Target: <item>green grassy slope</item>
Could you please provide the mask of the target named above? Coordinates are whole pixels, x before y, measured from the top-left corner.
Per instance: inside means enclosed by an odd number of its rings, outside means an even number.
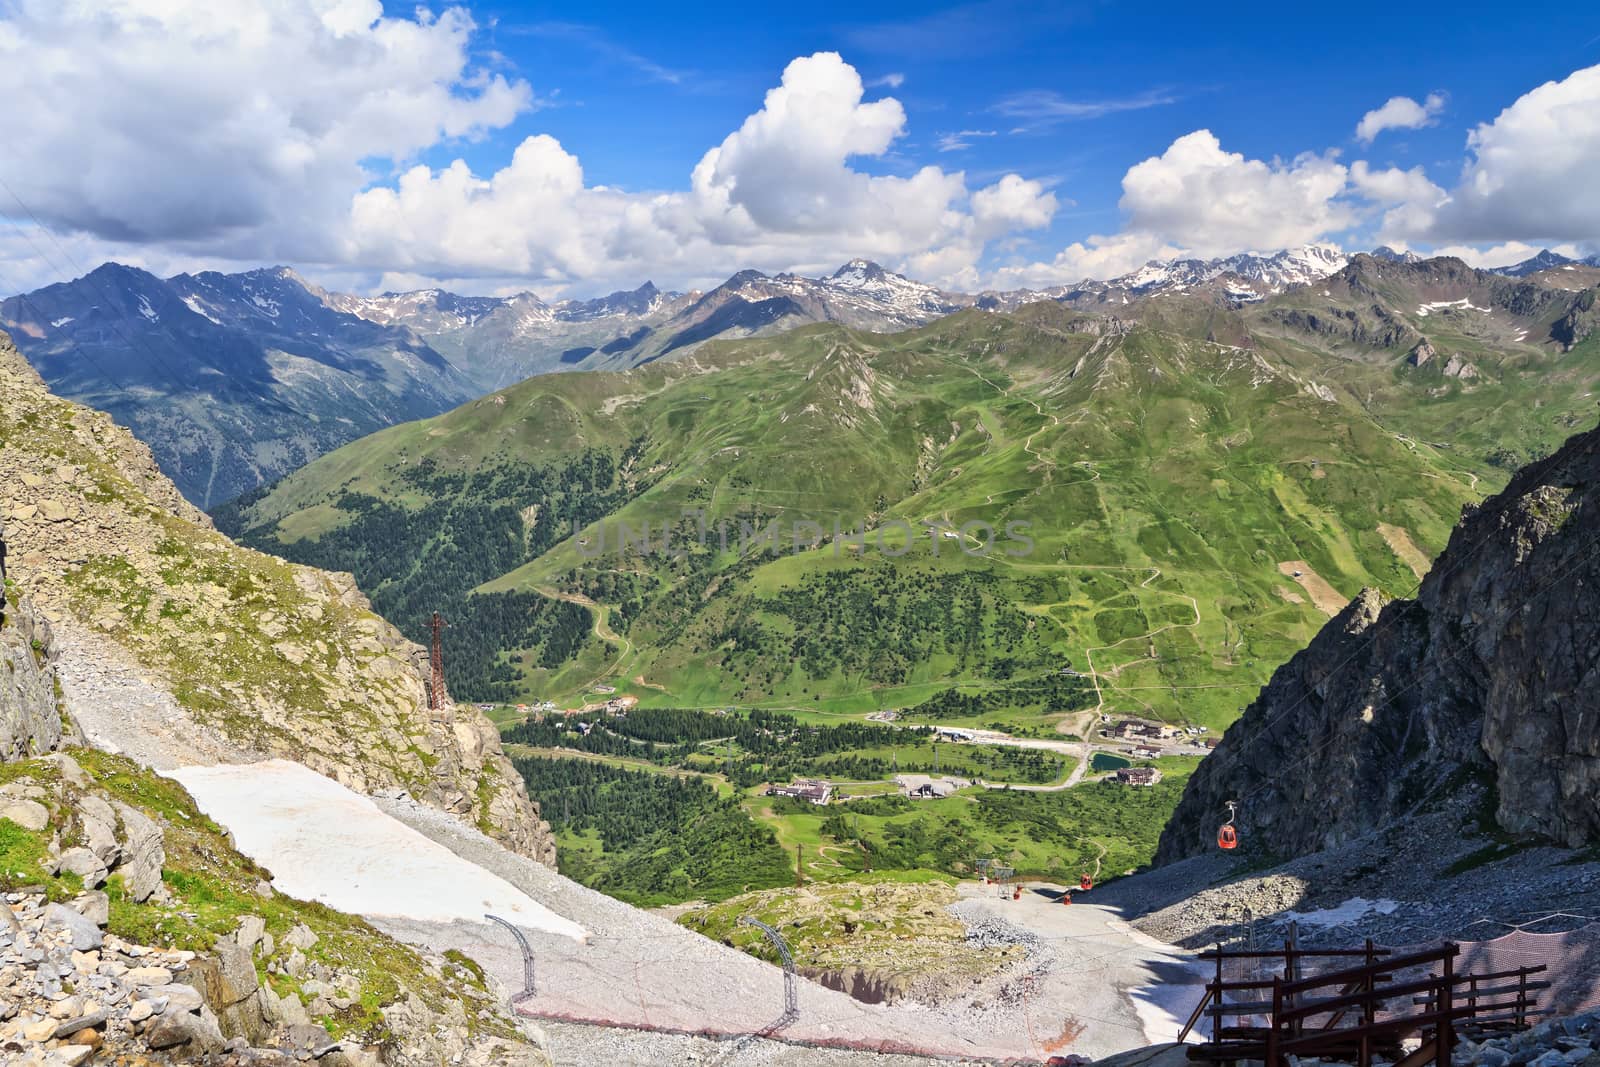
[[[380,610],[414,635],[434,605],[453,613],[445,651],[458,695],[574,697],[602,681],[661,705],[734,704],[844,714],[921,704],[957,720],[1026,726],[1095,705],[1217,725],[1322,623],[1311,579],[1333,603],[1367,585],[1407,593],[1416,577],[1378,529],[1397,526],[1431,559],[1465,504],[1494,486],[1493,447],[1536,448],[1572,406],[1551,404],[1518,421],[1516,405],[1573,392],[1585,369],[1553,385],[1535,371],[1593,362],[1584,345],[1565,355],[1505,340],[1512,320],[1476,337],[1477,380],[1433,378],[1363,332],[1360,344],[1291,314],[1295,301],[1368,307],[1383,299],[1347,285],[1337,293],[1293,296],[1239,313],[1180,299],[1148,302],[1145,324],[1098,319],[1039,304],[1010,315],[965,312],[918,330],[886,337],[817,325],[779,337],[709,344],[681,359],[628,372],[539,376],[435,419],[396,427],[337,451],[217,517],[254,544],[317,565],[353,570]],[[998,536],[984,557],[962,553],[965,522],[985,522]],[[652,551],[617,542],[622,525],[651,528]],[[867,546],[833,541],[833,524],[867,533]],[[1422,317],[1443,347],[1466,344],[1435,327],[1442,312]],[[778,544],[740,544],[775,521]],[[1061,686],[1062,668],[1092,676],[1084,686]],[[674,527],[671,551],[659,549],[664,526]]]

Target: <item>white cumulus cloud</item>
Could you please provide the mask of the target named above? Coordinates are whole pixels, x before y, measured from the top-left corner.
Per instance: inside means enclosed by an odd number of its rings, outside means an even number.
[[[1492,121],[1480,124],[1468,136],[1469,157],[1458,182],[1420,236],[1437,240],[1472,242],[1600,242],[1600,196],[1594,195],[1600,175],[1600,68],[1599,64],[1575,72],[1563,80],[1545,83],[1520,97]]]
[[[1379,134],[1389,129],[1417,129],[1432,125],[1445,106],[1446,100],[1442,94],[1434,93],[1428,95],[1421,104],[1409,97],[1397,96],[1391,98],[1378,108],[1367,112],[1356,126],[1356,139],[1369,146]]]
[[[1111,235],[1095,235],[1068,245],[1048,261],[1001,266],[987,277],[988,287],[1000,290],[1023,288],[1044,288],[1091,279],[1108,279],[1128,273],[1152,260],[1175,258],[1186,251],[1158,234],[1132,231]]]
[[[12,0],[0,8],[0,134],[7,149],[6,179],[22,205],[0,202],[0,216],[36,220],[65,239],[94,238],[101,255],[155,264],[289,261],[328,277],[478,278],[489,284],[539,283],[548,290],[713,281],[737,269],[829,269],[853,255],[938,265],[948,278],[972,269],[992,239],[1049,224],[1057,202],[1041,185],[1012,174],[971,189],[963,172],[928,166],[902,173],[869,173],[860,162],[886,159],[908,128],[904,107],[894,97],[869,98],[858,71],[833,52],[797,58],[740,126],[707,150],[677,189],[627,190],[589,183],[578,157],[546,134],[527,135],[500,166],[477,172],[461,158],[442,166],[423,165],[420,157],[505,129],[541,104],[528,80],[481,66],[474,22],[463,7],[386,18],[379,0],[264,0],[244,6],[201,0]]]
[[[331,214],[346,209],[351,192],[371,180],[363,160],[403,160],[446,139],[470,137],[507,124],[535,103],[528,83],[476,68],[468,61],[473,22],[462,8],[408,19],[384,18],[379,0],[273,0],[247,5],[186,0],[13,0],[0,15],[0,138],[7,147],[7,185],[46,224],[111,240],[176,242],[213,251],[249,245],[269,255],[274,244],[306,251]]]
[[[1216,136],[1205,129],[1178,138],[1163,154],[1134,165],[1124,177],[1121,206],[1128,216],[1130,229],[1154,233],[1201,255],[1219,255],[1244,249],[1275,249],[1314,241],[1324,234],[1347,227],[1356,220],[1352,208],[1338,197],[1346,190],[1347,168],[1328,155],[1303,154],[1288,162],[1254,160],[1224,150]]]
[[[883,156],[904,131],[907,116],[893,98],[868,101],[858,72],[835,53],[821,53],[792,61],[761,107],[700,159],[683,191],[632,193],[586,184],[579,161],[548,136],[526,139],[508,166],[487,177],[475,176],[462,161],[435,172],[420,166],[402,176],[396,187],[365,190],[354,199],[346,258],[421,273],[522,274],[558,283],[603,278],[622,282],[646,273],[673,279],[712,280],[738,265],[775,269],[824,267],[856,254],[927,267],[935,280],[950,280],[973,268],[987,241],[1005,233],[1048,225],[1057,203],[1040,183],[1009,174],[987,187],[969,191],[964,174],[926,166],[906,176],[868,174],[851,166],[854,158]]]

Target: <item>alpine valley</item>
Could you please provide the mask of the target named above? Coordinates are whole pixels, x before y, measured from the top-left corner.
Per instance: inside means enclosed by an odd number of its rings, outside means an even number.
[[[446,613],[446,671],[453,691],[480,700],[568,697],[602,686],[672,706],[736,705],[852,714],[894,707],[919,718],[1027,729],[1077,729],[1063,711],[1133,712],[1221,728],[1234,719],[1249,693],[1364,586],[1401,594],[1414,588],[1463,508],[1592,419],[1600,359],[1592,268],[1567,262],[1519,277],[1393,254],[1358,255],[1315,280],[1243,300],[1241,263],[1213,275],[1170,264],[1106,308],[1108,290],[956,311],[914,328],[879,333],[837,320],[743,340],[716,339],[627,370],[536,376],[434,418],[394,427],[347,446],[217,511],[218,524],[247,543],[316,566],[351,571],[379,611],[416,639],[433,609]],[[874,274],[856,264],[819,287]]]

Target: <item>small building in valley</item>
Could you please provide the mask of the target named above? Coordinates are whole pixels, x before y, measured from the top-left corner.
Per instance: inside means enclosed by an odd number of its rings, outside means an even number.
[[[1111,736],[1125,740],[1153,742],[1169,741],[1182,735],[1182,731],[1174,727],[1131,719],[1119,721],[1106,732]]]
[[[911,799],[941,799],[955,794],[958,790],[969,787],[972,783],[967,779],[952,777],[935,777],[919,774],[901,774],[893,780],[903,795]]]
[[[1120,769],[1115,772],[1114,780],[1120,784],[1145,787],[1152,786],[1160,781],[1162,776],[1158,769],[1146,767],[1132,767]]]
[[[820,806],[828,804],[832,798],[834,787],[832,783],[825,780],[799,779],[787,785],[770,785],[767,791],[767,796],[778,796],[801,800]]]

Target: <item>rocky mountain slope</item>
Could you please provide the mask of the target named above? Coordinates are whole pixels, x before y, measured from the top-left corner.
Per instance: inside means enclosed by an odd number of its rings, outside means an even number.
[[[429,415],[535,374],[572,369],[623,369],[683,354],[712,339],[770,335],[807,324],[834,322],[875,333],[912,328],[970,307],[1010,311],[1041,299],[1134,318],[1164,314],[1152,299],[1183,298],[1223,314],[1291,292],[1314,297],[1322,280],[1343,270],[1353,258],[1329,246],[1305,246],[1272,254],[1154,261],[1124,276],[1047,288],[969,294],[945,291],[857,259],[819,278],[743,270],[707,293],[667,293],[650,284],[592,299],[546,302],[535,295],[461,296],[437,288],[367,297],[326,291],[280,266],[231,275],[212,272],[161,279],[136,269],[108,263],[82,278],[0,301],[0,320],[56,392],[110,412],[153,446],[159,463],[190,500],[211,507],[302,465],[332,448],[392,423]],[[1482,277],[1520,276],[1549,289],[1583,290],[1600,281],[1600,267],[1549,252]],[[1364,259],[1404,267],[1423,262],[1419,256],[1383,248]],[[1471,309],[1438,301],[1437,314]]]
[[[7,589],[48,619],[79,684],[114,693],[116,678],[142,686],[168,707],[173,724],[214,739],[215,751],[237,761],[281,754],[361,791],[404,789],[428,804],[459,814],[519,852],[551,862],[552,839],[500,749],[497,732],[474,708],[451,704],[430,712],[425,701],[425,652],[376,615],[347,575],[325,573],[243,549],[219,534],[158,470],[149,450],[109,417],[53,396],[8,340],[0,335],[0,509],[5,515]],[[116,708],[102,709],[115,726]]]
[[[1215,849],[1215,833],[1227,800],[1239,800],[1243,838],[1261,855],[1296,856],[1338,845],[1404,820],[1427,801],[1480,779],[1489,789],[1494,827],[1511,834],[1573,847],[1600,840],[1600,620],[1594,595],[1600,580],[1600,430],[1590,430],[1516,475],[1504,491],[1466,512],[1414,599],[1392,600],[1365,590],[1301,652],[1280,669],[1195,775],[1162,838],[1157,862],[1170,862]]]
[[[647,282],[638,289],[589,300],[569,300],[547,303],[529,291],[507,297],[465,297],[435,289],[363,297],[336,293],[322,294],[329,306],[379,324],[407,330],[445,354],[473,380],[479,394],[503,388],[530,375],[606,362],[630,349],[695,301],[695,295],[663,293]]]
[[[141,270],[108,262],[82,278],[0,301],[0,321],[56,393],[109,412],[152,447],[162,468],[188,498],[204,506],[216,504],[297,467],[333,447],[402,419],[435,414],[480,392],[439,353],[408,331],[377,324],[330,307],[294,273],[280,267],[230,275],[208,272],[162,279]]]
[[[1491,269],[1494,273],[1517,277],[1525,276],[1543,271],[1571,266],[1600,266],[1600,254],[1579,258],[1572,258],[1545,248],[1533,256],[1519,262]]]

